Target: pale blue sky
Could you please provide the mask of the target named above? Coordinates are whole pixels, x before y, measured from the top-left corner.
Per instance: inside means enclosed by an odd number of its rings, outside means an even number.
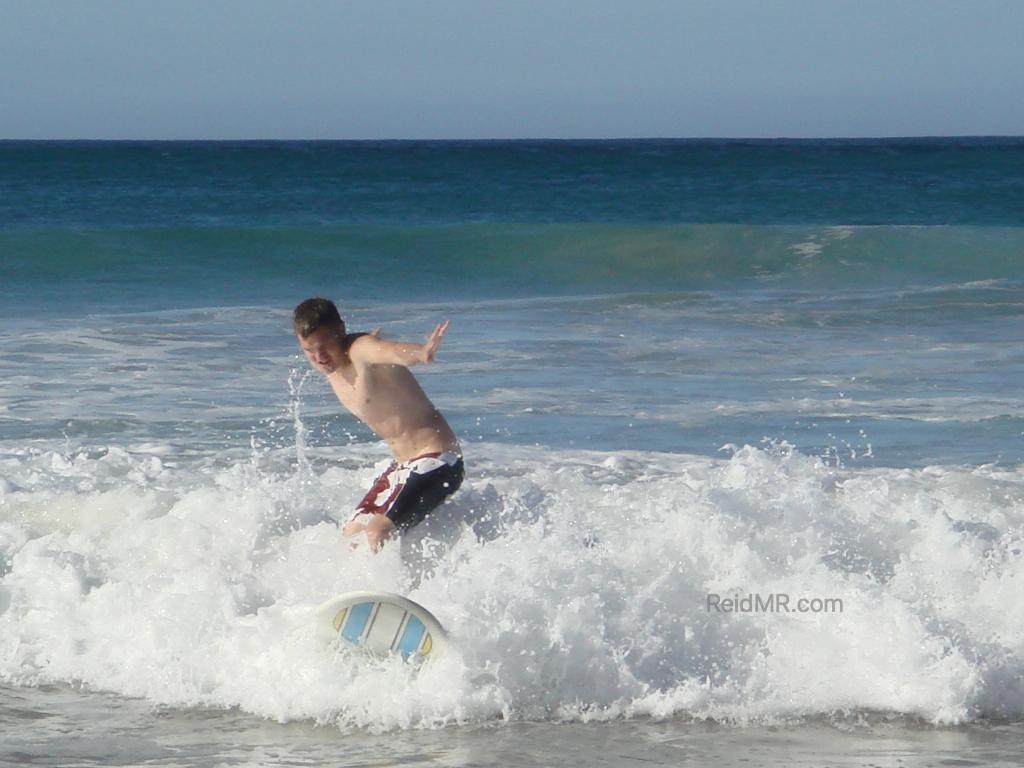
[[[405,0],[162,0],[0,0],[0,138],[277,138],[788,137],[1024,134],[1024,0],[630,0]]]

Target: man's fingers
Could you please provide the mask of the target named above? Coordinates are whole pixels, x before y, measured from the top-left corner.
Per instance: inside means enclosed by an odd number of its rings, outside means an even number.
[[[447,320],[436,326],[428,338],[425,348],[425,362],[433,362],[434,352],[440,344],[449,324]]]
[[[446,320],[436,326],[430,337],[430,341],[440,341],[440,340],[446,332],[450,322]]]

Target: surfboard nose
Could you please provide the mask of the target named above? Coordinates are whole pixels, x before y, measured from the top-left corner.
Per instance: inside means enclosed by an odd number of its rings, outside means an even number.
[[[321,605],[317,610],[317,621],[322,636],[374,655],[397,653],[407,660],[424,659],[437,654],[445,647],[447,636],[442,626],[430,612],[415,602],[401,596],[390,593],[355,592],[341,595]]]

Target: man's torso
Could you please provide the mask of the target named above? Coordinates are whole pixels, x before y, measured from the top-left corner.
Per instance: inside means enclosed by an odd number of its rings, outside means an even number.
[[[399,462],[406,461],[428,452],[461,451],[457,439],[442,415],[432,404],[410,371],[402,365],[358,365],[351,362],[331,374],[328,379],[340,402],[352,413],[388,443]]]

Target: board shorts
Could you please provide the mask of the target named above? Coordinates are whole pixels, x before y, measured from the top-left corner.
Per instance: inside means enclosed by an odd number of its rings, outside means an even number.
[[[385,514],[400,532],[421,522],[427,514],[439,505],[460,487],[464,478],[464,464],[461,456],[451,452],[429,453],[401,463],[393,462],[376,480],[368,492],[357,506],[351,520],[358,520],[362,515]]]

